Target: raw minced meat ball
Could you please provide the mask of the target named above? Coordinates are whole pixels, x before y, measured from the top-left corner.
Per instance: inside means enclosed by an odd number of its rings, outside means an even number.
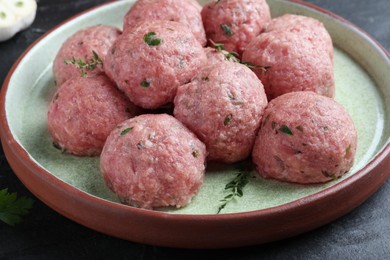
[[[173,101],[178,86],[182,85],[190,81],[207,62],[206,55],[201,45],[195,38],[191,32],[187,30],[184,26],[176,22],[167,21],[144,22],[132,30],[126,30],[118,39],[114,44],[106,57],[104,65],[105,72],[116,82],[118,86],[128,97],[131,101],[142,108],[151,109],[155,109],[163,105]]]
[[[357,145],[357,134],[353,121],[344,108],[333,99],[319,95],[313,92],[292,92],[271,100],[264,113],[262,124],[253,149],[252,158],[260,175],[266,178],[273,178],[278,180],[305,184],[326,182],[341,176],[350,170],[353,164]]]
[[[254,73],[244,65],[232,62],[220,62],[206,68],[197,75],[191,83],[179,87],[174,102],[174,116],[182,122],[200,138],[206,145],[209,155],[208,160],[232,163],[244,159],[250,155],[263,112],[267,104],[267,99],[262,85]]]
[[[53,63],[53,69],[54,77],[58,85],[62,85],[67,80],[74,77],[80,77],[82,71],[72,64],[66,64],[66,61],[72,62],[73,58],[78,61],[81,59],[84,63],[94,58],[93,52],[95,52],[102,61],[104,61],[105,56],[113,43],[121,33],[121,31],[115,27],[104,25],[99,25],[93,26],[80,30],[67,39],[58,52]],[[85,73],[91,76],[101,73],[103,70],[100,64],[94,70],[85,71]]]
[[[312,91],[328,97],[333,97],[335,92],[335,84],[333,68],[333,63],[327,52],[318,48],[311,42],[302,38],[301,35],[293,32],[275,30],[267,33],[263,33],[251,41],[242,56],[242,60],[255,66],[254,71],[262,82],[269,100],[286,93],[297,91]]]
[[[145,114],[122,122],[108,137],[101,156],[100,166],[104,179],[108,186],[120,199],[124,203],[132,206],[150,209],[169,206],[182,207],[188,204],[197,193],[203,183],[205,168],[206,149],[204,144],[180,122],[173,117],[165,114],[154,115],[150,114]]]
[[[222,0],[218,1],[212,1],[202,8],[202,14],[203,22],[206,32],[207,38],[217,43],[222,43],[227,51],[232,52],[242,53],[246,45],[255,37],[262,32],[271,18],[269,7],[265,0]]]
[[[137,109],[115,86],[105,75],[90,77],[76,77],[68,80],[57,90],[49,106],[48,113],[48,128],[51,135],[53,137],[55,146],[64,151],[73,154],[83,156],[90,156],[99,155],[107,137],[113,128],[119,123],[133,116],[137,113]]]
[[[189,28],[203,47],[207,42],[202,20],[201,13],[202,8],[196,0],[158,0],[160,1],[152,0],[137,0],[126,15],[124,19],[124,30],[131,29],[137,25],[141,21],[165,20],[170,21],[175,21],[183,24]]]
[[[299,34],[303,38],[311,42],[315,45],[320,49],[327,52],[333,61],[333,45],[331,37],[328,32],[324,26],[319,20],[309,17],[300,15],[290,14],[286,14],[284,15],[273,19],[266,26],[265,32],[276,31],[286,31],[293,32]]]

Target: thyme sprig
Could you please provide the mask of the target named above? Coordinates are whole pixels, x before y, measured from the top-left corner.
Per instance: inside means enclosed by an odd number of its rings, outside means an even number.
[[[101,59],[95,51],[92,51],[93,56],[90,59],[83,61],[81,58],[77,59],[74,57],[73,56],[72,60],[66,60],[63,62],[67,65],[73,65],[78,69],[80,70],[82,78],[87,76],[87,71],[90,71],[95,69],[98,65],[102,65],[103,63]]]
[[[226,59],[231,61],[241,63],[240,59],[239,58],[239,54],[235,52],[229,52],[225,50],[224,45],[225,44],[220,43],[216,43],[210,39],[210,43],[211,43],[213,48],[220,52],[224,55]]]
[[[227,183],[224,190],[229,192],[221,201],[220,199],[221,204],[218,209],[217,214],[218,214],[226,207],[228,203],[239,198],[243,196],[243,190],[249,181],[249,174],[251,170],[251,165],[246,164],[244,163],[240,163],[236,168],[237,174],[235,178],[228,183]]]
[[[213,42],[210,38],[210,42],[215,49],[223,54],[227,60],[239,63],[246,66],[251,69],[259,69],[263,72],[262,73],[266,74],[271,67],[272,66],[260,66],[252,64],[253,63],[243,61],[239,59],[239,54],[235,52],[229,52],[225,50],[224,46],[225,45],[221,43],[217,43]]]

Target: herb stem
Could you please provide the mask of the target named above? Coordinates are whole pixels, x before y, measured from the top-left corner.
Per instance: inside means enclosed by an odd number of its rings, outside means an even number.
[[[218,214],[226,207],[228,203],[239,198],[243,196],[243,189],[247,184],[249,181],[249,174],[251,170],[251,166],[250,168],[246,163],[240,163],[236,168],[237,174],[235,178],[228,183],[225,187],[225,191],[229,191],[229,195],[228,193],[222,200],[219,201],[223,203],[219,206],[217,213]]]
[[[77,59],[74,57],[73,56],[72,60],[66,60],[63,62],[67,65],[69,65],[71,64],[81,71],[81,75],[82,77],[86,77],[87,75],[87,71],[90,71],[95,69],[98,65],[102,65],[103,63],[101,59],[95,51],[91,51],[93,55],[91,59],[84,61],[81,58]]]

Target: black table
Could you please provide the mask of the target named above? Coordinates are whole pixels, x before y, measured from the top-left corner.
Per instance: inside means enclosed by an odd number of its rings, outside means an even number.
[[[7,188],[12,192],[33,198],[35,203],[30,213],[21,224],[11,227],[0,221],[0,259],[146,259],[182,259],[187,258],[260,259],[390,259],[390,179],[385,183],[383,187],[362,205],[345,216],[327,225],[305,234],[293,238],[264,245],[233,249],[215,250],[191,250],[164,248],[134,243],[107,236],[86,228],[65,218],[46,206],[31,194],[16,177],[5,159],[2,149],[0,147],[0,189]],[[18,35],[8,42],[0,43],[0,84],[2,84],[10,68],[20,54],[35,40],[48,30],[62,21],[81,11],[107,1],[101,0],[38,0],[39,7],[36,19],[32,27]],[[351,21],[369,33],[390,52],[390,0],[309,0],[308,1],[331,11]]]

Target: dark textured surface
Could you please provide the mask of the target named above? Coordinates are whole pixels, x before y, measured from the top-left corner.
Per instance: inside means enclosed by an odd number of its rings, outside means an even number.
[[[386,182],[383,187],[362,205],[343,217],[321,228],[293,238],[268,244],[243,248],[219,250],[189,250],[164,248],[138,244],[106,236],[79,225],[63,217],[46,206],[33,196],[16,177],[5,160],[2,148],[0,148],[0,189],[7,188],[11,191],[23,195],[34,198],[35,204],[29,215],[25,218],[24,222],[14,227],[10,227],[0,221],[0,259],[161,259],[196,259],[200,258],[251,259],[390,259],[390,180]],[[46,0],[40,0],[37,18],[31,28],[15,36],[12,40],[0,44],[0,86],[9,70],[18,57],[31,43],[45,32],[60,22],[81,11],[107,1],[99,0],[62,0],[58,1]],[[388,50],[390,50],[390,0],[311,0],[307,1],[329,10],[341,16],[354,23],[370,34]]]

